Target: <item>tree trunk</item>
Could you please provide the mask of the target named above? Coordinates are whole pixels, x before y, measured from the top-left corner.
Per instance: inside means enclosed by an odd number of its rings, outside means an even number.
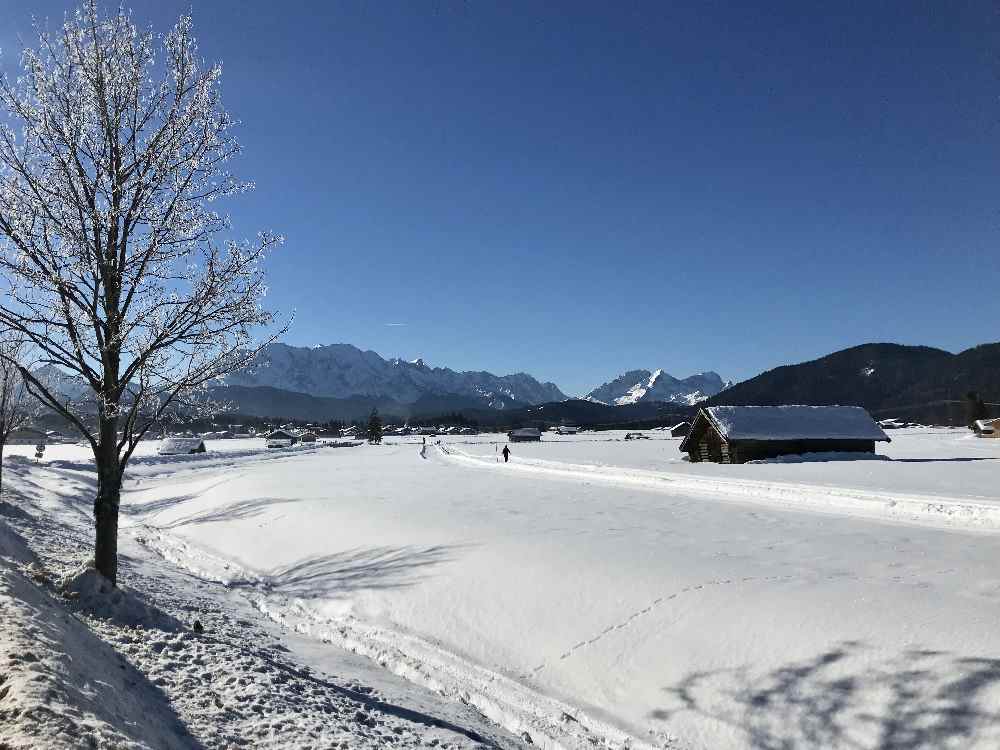
[[[5,448],[5,439],[0,441],[0,501],[2,501],[3,473],[3,456]]]
[[[95,525],[95,568],[115,586],[117,582],[117,560],[118,518],[122,477],[117,447],[117,419],[102,417],[100,427],[100,441],[95,455],[98,479],[97,494],[94,503]]]

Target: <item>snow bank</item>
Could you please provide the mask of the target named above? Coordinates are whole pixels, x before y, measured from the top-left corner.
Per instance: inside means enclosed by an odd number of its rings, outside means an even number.
[[[145,603],[138,595],[126,586],[115,587],[94,568],[92,560],[64,578],[59,587],[64,597],[74,602],[76,608],[100,619],[112,620],[122,626],[170,630],[179,629],[179,623]]]
[[[13,562],[24,563],[33,562],[35,557],[22,538],[11,530],[6,524],[0,521],[0,558],[6,558]],[[10,514],[17,509],[0,500],[0,516]]]
[[[810,453],[784,455],[766,459],[762,459],[746,462],[750,464],[776,464],[842,461],[888,461],[893,460],[887,456],[865,452],[808,452]]]
[[[5,560],[0,560],[0,679],[0,747],[12,750],[45,748],[56,750],[85,747],[131,750],[196,748],[197,744],[177,718],[164,695],[117,653]],[[0,538],[10,539],[12,532],[0,521]]]

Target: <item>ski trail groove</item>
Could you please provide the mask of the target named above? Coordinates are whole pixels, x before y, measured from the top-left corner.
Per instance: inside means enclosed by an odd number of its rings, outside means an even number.
[[[506,464],[497,464],[460,450],[438,446],[446,460],[482,470],[502,471],[522,475],[541,475],[559,480],[604,482],[612,485],[639,488],[682,497],[700,497],[723,502],[744,502],[778,509],[867,519],[945,529],[952,528],[990,533],[1000,532],[1000,504],[976,499],[912,494],[897,494],[861,489],[764,480],[721,478],[643,469],[587,464],[575,464],[539,459],[522,459]]]
[[[543,693],[507,675],[466,660],[437,643],[419,636],[359,621],[352,617],[332,618],[319,614],[302,601],[290,598],[272,590],[266,577],[155,528],[147,526],[129,528],[144,547],[202,579],[216,582],[240,591],[255,608],[275,621],[300,633],[371,659],[396,674],[470,706],[491,721],[516,735],[529,734],[532,744],[547,750],[568,750],[581,747],[603,748],[607,750],[679,750],[680,746],[672,735],[658,734],[654,745]]]

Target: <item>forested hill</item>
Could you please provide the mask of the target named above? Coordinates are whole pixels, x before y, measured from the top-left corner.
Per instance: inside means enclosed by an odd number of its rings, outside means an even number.
[[[874,343],[842,350],[813,361],[778,367],[734,386],[708,400],[706,405],[846,404],[863,406],[879,417],[894,416],[925,422],[964,424],[964,396],[970,391],[977,391],[985,401],[1000,403],[1000,343],[986,344],[956,354],[929,347]]]

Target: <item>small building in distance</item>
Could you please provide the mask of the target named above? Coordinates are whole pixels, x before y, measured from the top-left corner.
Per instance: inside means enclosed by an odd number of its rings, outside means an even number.
[[[34,445],[47,442],[47,435],[45,431],[28,426],[24,426],[11,431],[7,440],[7,445]]]
[[[271,432],[267,436],[267,448],[278,448],[289,447],[297,443],[299,438],[296,434],[290,431],[282,429],[278,429]]]
[[[978,437],[989,438],[1000,438],[1000,418],[991,418],[987,419],[982,419],[974,421],[974,431]]]
[[[786,455],[833,452],[875,452],[875,442],[891,441],[864,408],[853,406],[817,406],[789,405],[784,406],[723,406],[705,407],[699,410],[691,426],[690,432],[680,444],[680,451],[687,452],[692,462],[740,463]]]
[[[299,440],[304,443],[311,443],[317,441],[317,434],[310,430],[305,430],[298,435]]]
[[[161,443],[158,449],[158,455],[183,455],[205,453],[207,449],[204,442],[201,438],[193,437],[173,437],[171,438],[165,438]]]
[[[669,428],[669,431],[672,437],[685,437],[690,432],[691,424],[686,421],[682,421]]]
[[[541,441],[541,430],[534,428],[521,428],[509,431],[508,433],[508,440],[511,442],[516,442]]]

